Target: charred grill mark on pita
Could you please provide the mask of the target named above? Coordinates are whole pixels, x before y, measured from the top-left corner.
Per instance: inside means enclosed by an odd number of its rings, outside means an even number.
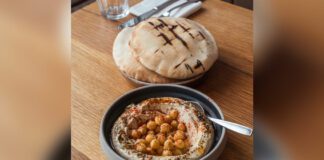
[[[200,36],[204,39],[206,39],[204,35],[199,31],[200,32],[198,32]]]
[[[202,67],[205,72],[205,68],[199,59],[197,59],[197,62],[195,66],[194,65],[194,69],[196,69],[200,67]]]
[[[167,45],[168,44],[172,46],[173,45],[171,41],[164,33],[160,33],[158,36],[158,37],[162,37],[165,41],[164,45]]]
[[[153,22],[147,22],[154,27],[154,29],[158,30],[164,28],[164,24],[160,24],[155,26]]]
[[[191,38],[195,39],[195,37],[191,34],[193,33],[188,32],[188,33],[191,37]]]
[[[189,64],[185,64],[186,69],[191,71],[193,73],[195,72],[193,70]]]
[[[154,27],[155,27],[154,23],[152,22],[147,22]]]
[[[156,30],[164,28],[164,25],[162,24],[160,24],[156,26],[155,27]]]
[[[147,22],[154,27],[154,29],[158,30],[158,29],[154,24],[153,22]]]
[[[156,53],[160,50],[158,49],[157,49],[153,52]]]
[[[167,27],[169,25],[162,20],[160,19],[156,19],[160,22],[162,22],[160,23]]]
[[[192,29],[190,27],[186,28],[178,22],[176,22],[183,30],[183,31],[188,33],[191,37],[192,38],[194,39],[195,38],[192,34],[192,33],[188,31]]]
[[[180,62],[179,64],[177,64],[174,68],[174,69],[178,68],[181,64]]]
[[[175,33],[174,29],[177,28],[178,25],[173,25],[170,29],[169,27],[169,31],[179,40],[180,40],[183,45],[188,49],[189,49],[187,42],[182,39],[177,33]]]
[[[184,59],[178,64],[174,67],[174,69],[178,68],[181,64],[187,60],[187,58]]]
[[[161,53],[164,54],[164,53],[161,49]]]
[[[190,28],[186,28],[178,22],[175,22],[185,31],[183,32],[187,32],[192,28],[188,27]]]

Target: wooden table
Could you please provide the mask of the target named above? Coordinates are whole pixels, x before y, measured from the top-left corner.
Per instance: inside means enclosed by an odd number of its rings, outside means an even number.
[[[105,159],[105,156],[101,149],[99,142],[99,127],[102,116],[111,103],[126,92],[136,87],[129,83],[122,76],[114,63],[112,56],[112,50],[113,42],[118,32],[115,27],[122,22],[118,21],[112,21],[104,19],[99,13],[96,2],[77,11],[72,14],[72,126],[72,156],[76,159]],[[209,96],[217,102],[225,115],[225,119],[231,121],[252,127],[253,123],[253,62],[252,39],[252,11],[221,1],[216,0],[204,1],[202,9],[188,18],[199,22],[205,26],[213,35],[217,41],[220,51],[220,58],[206,76],[205,80],[194,88],[201,91]],[[253,153],[253,138],[242,136],[232,132],[227,132],[228,140],[226,148],[220,158],[225,160],[234,159],[242,159],[243,160],[252,159]]]

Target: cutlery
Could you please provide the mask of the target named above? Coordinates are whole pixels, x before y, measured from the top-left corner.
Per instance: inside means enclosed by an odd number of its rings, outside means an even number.
[[[172,11],[178,8],[180,8],[188,5],[192,3],[195,3],[201,0],[189,0],[185,2],[175,6],[170,9],[162,14],[160,17],[169,17],[170,16]]]
[[[242,125],[227,121],[211,117],[206,115],[204,110],[202,106],[197,102],[193,101],[186,101],[189,103],[200,111],[200,112],[205,114],[210,121],[226,128],[233,131],[244,135],[251,136],[253,131],[254,130],[250,128]]]
[[[117,27],[120,30],[126,27],[130,27],[135,25],[142,21],[147,19],[151,17],[151,16],[165,8],[171,4],[179,0],[169,0],[165,2],[160,5],[159,5],[155,7],[149,11],[138,16],[123,23]]]

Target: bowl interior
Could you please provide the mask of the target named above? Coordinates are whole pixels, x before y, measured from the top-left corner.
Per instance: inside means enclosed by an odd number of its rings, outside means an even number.
[[[195,90],[191,89],[187,87],[175,85],[155,85],[153,86],[147,86],[136,89],[129,92],[124,95],[114,102],[110,107],[106,113],[103,119],[102,126],[101,125],[104,138],[110,148],[112,148],[115,152],[115,150],[112,144],[111,137],[111,130],[113,127],[114,123],[128,105],[134,103],[138,103],[145,99],[159,97],[171,97],[180,98],[184,100],[195,101],[200,103],[205,110],[207,115],[216,118],[223,119],[223,115],[215,103],[209,98],[203,94]],[[220,139],[223,132],[225,132],[224,128],[213,124],[215,130],[215,134],[212,145],[209,151],[216,147]]]

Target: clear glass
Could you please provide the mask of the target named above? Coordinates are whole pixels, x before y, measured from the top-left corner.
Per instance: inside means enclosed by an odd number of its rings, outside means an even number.
[[[103,16],[107,18],[113,20],[117,20],[126,17],[129,13],[129,7],[128,0],[97,0],[98,5],[102,15]]]

